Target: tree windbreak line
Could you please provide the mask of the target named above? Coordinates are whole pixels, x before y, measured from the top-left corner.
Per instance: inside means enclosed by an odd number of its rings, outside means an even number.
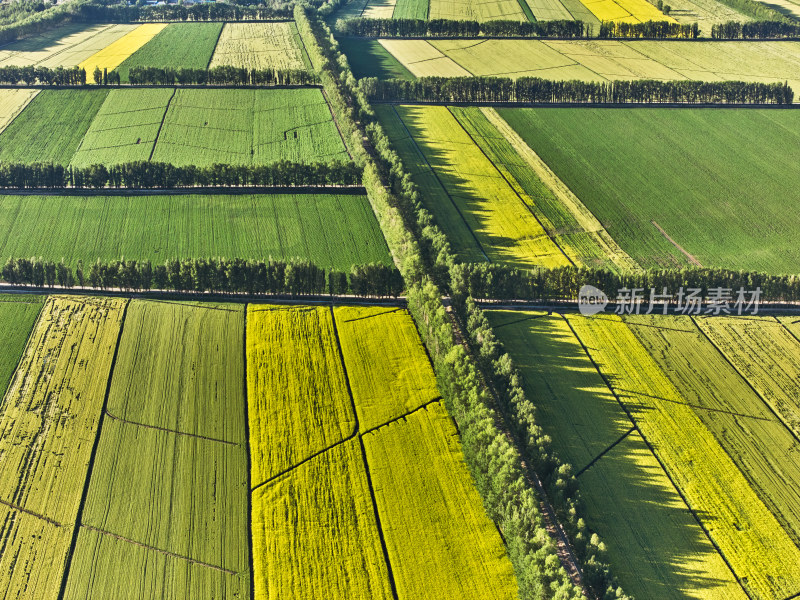
[[[282,86],[319,85],[319,78],[315,74],[302,69],[251,69],[229,66],[218,66],[210,69],[200,68],[166,68],[137,66],[130,68],[128,77],[130,85],[197,85],[220,86]],[[0,85],[24,85],[83,86],[87,84],[87,74],[85,69],[77,67],[66,68],[60,67],[53,68],[30,65],[26,66],[0,66]],[[98,85],[121,85],[121,77],[117,71],[109,71],[96,68],[92,74],[92,81]]]
[[[447,238],[421,203],[418,189],[399,159],[331,32],[321,16],[326,7],[336,6],[337,0],[325,4],[317,13],[303,5],[295,6],[295,19],[312,61],[319,71],[325,91],[355,160],[364,166],[364,186],[394,258],[406,282],[408,306],[432,360],[445,406],[458,425],[465,459],[488,514],[502,533],[518,581],[520,598],[559,598],[563,600],[585,598],[583,591],[572,583],[559,558],[557,547],[549,533],[539,503],[549,500],[567,531],[581,566],[584,586],[597,598],[627,598],[616,582],[605,557],[603,543],[586,526],[574,475],[553,453],[549,440],[533,420],[533,406],[519,385],[520,378],[507,354],[497,363],[489,353],[469,351],[454,332],[452,314],[463,327],[483,314],[477,306],[471,312],[463,290],[450,285],[450,268],[457,263]],[[493,373],[480,373],[485,359],[502,370],[496,385]],[[444,308],[441,298],[449,286],[453,301],[451,313]],[[540,478],[547,494],[545,499],[531,482],[534,477]],[[488,381],[496,386],[492,392],[484,383]]]
[[[761,302],[800,302],[800,275],[773,275],[764,273],[711,268],[694,268],[655,270],[618,273],[605,269],[583,268],[568,266],[551,269],[525,270],[498,264],[480,263],[463,263],[454,265],[450,271],[453,286],[463,294],[474,298],[497,300],[522,300],[536,302],[563,301],[576,301],[582,285],[591,285],[601,290],[613,301],[621,289],[644,289],[646,301],[652,287],[660,295],[666,287],[667,294],[677,294],[681,287],[701,289],[704,297],[711,288],[730,288],[734,293],[741,288],[749,292],[761,288]]]
[[[193,165],[181,166],[158,162],[139,161],[107,166],[99,164],[82,168],[78,167],[37,163],[32,164],[0,163],[0,188],[11,189],[102,189],[106,187],[132,189],[172,189],[198,187],[228,187],[355,186],[361,186],[363,169],[354,163],[337,161],[326,163],[297,163],[283,160],[269,165],[239,165],[217,164],[201,167]]]
[[[337,32],[346,36],[369,37],[416,38],[425,37],[496,37],[500,38],[529,37],[579,38],[592,36],[592,27],[580,21],[564,20],[525,22],[506,20],[499,20],[482,22],[466,20],[457,20],[435,19],[429,21],[417,19],[354,18],[352,19],[341,19],[336,22]]]
[[[635,38],[658,39],[697,39],[700,34],[699,23],[686,24],[664,21],[649,21],[637,23],[615,22],[605,21],[601,23],[598,38]]]
[[[292,20],[292,11],[289,4],[251,5],[216,2],[189,5],[177,4],[149,5],[141,6],[124,3],[116,4],[104,4],[92,2],[85,2],[76,11],[75,21],[120,22],[145,22],[149,21],[168,22],[199,21]]]
[[[712,39],[775,39],[800,38],[800,23],[785,21],[757,21],[744,23],[732,21],[712,26],[711,35]]]
[[[325,269],[307,261],[265,261],[217,258],[173,259],[154,265],[150,261],[118,260],[106,262],[98,261],[85,267],[80,261],[74,270],[62,261],[56,262],[39,258],[8,258],[0,272],[3,281],[16,286],[53,287],[57,285],[67,289],[77,286],[94,288],[99,290],[120,289],[128,291],[168,290],[182,292],[207,293],[229,293],[253,295],[354,295],[364,297],[398,297],[404,291],[404,281],[395,267],[378,264],[354,265],[349,272]]]
[[[654,103],[691,104],[792,104],[795,94],[787,83],[764,83],[733,81],[710,82],[641,80],[604,82],[556,81],[532,77],[522,77],[515,80],[501,77],[425,77],[412,80],[365,78],[360,80],[360,87],[370,100],[387,102],[478,103],[571,103],[595,104]]]

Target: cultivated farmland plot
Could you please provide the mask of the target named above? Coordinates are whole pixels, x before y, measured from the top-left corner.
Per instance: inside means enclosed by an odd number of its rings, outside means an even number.
[[[0,226],[5,233],[0,238],[0,256],[11,257],[39,256],[56,262],[63,260],[73,269],[81,260],[86,268],[97,260],[109,261],[123,258],[162,264],[168,259],[238,257],[266,260],[308,260],[322,267],[347,271],[355,264],[381,263],[391,265],[391,257],[366,196],[325,194],[315,195],[277,195],[232,195],[46,196],[0,195]]]
[[[0,507],[3,511],[2,535],[4,542],[0,565],[3,575],[2,587],[9,597],[52,598],[58,593],[86,478],[96,430],[102,409],[106,386],[123,313],[124,301],[107,299],[79,299],[51,297],[43,308],[13,379],[5,395],[0,416]]]
[[[41,310],[45,297],[32,296],[0,295],[0,328],[3,332],[4,343],[0,349],[0,393],[4,394],[22,354],[35,321]]]
[[[531,76],[557,80],[607,81],[625,79],[699,80],[704,81],[734,80],[740,81],[789,83],[794,90],[800,90],[797,63],[800,58],[800,42],[768,41],[753,44],[749,42],[684,42],[593,40],[483,40],[477,43],[473,40],[382,40],[383,46],[416,76],[505,76],[513,78]]]
[[[38,93],[38,89],[2,89],[0,92],[0,133],[4,130],[8,124],[12,122],[17,116]]]
[[[270,69],[303,69],[310,65],[304,51],[301,47],[298,33],[295,23],[226,23],[221,33],[209,65],[211,68],[219,66],[230,66],[261,70]]]
[[[140,48],[149,42],[167,26],[166,24],[142,24],[115,41],[109,44],[101,50],[82,61],[78,66],[85,69],[88,73],[97,68],[110,71],[117,67]]]

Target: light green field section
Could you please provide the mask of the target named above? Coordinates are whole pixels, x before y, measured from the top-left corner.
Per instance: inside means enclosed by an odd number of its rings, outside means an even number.
[[[511,600],[517,598],[516,580],[500,536],[486,513],[464,462],[457,433],[444,408],[438,402],[364,436],[363,441],[383,531],[399,597],[449,600],[456,598],[475,600]]]
[[[360,445],[357,440],[351,440],[329,450],[253,492],[252,517],[255,598],[269,600],[290,597],[308,600],[387,600],[392,598],[387,567],[383,554]]]
[[[4,130],[40,91],[37,89],[2,89],[0,92],[0,133]]]
[[[282,160],[309,163],[348,159],[343,142],[334,123],[328,106],[319,89],[285,90],[254,90],[212,89],[192,90],[178,89],[170,104],[152,157],[153,161],[184,165],[209,166],[216,163],[231,164],[269,164]]]
[[[66,166],[78,148],[83,137],[89,128],[92,120],[108,95],[108,89],[96,90],[44,90],[35,96],[19,114],[0,134],[0,161],[26,163],[52,163]]]
[[[0,196],[0,257],[40,257],[58,262],[62,259],[73,268],[81,260],[86,268],[98,259],[105,261],[125,259],[163,264],[167,259],[237,257],[260,260],[308,260],[321,267],[349,271],[352,265],[373,263],[392,264],[387,246],[366,196],[334,195],[208,195],[77,196]]]
[[[595,216],[622,249],[645,268],[682,267],[693,261],[695,265],[783,273],[800,273],[800,256],[795,233],[800,225],[796,211],[786,209],[792,190],[800,186],[800,171],[794,168],[794,156],[800,155],[800,112],[792,110],[732,109],[718,110],[639,108],[622,110],[608,109],[497,109],[500,114]]]
[[[121,420],[242,444],[246,441],[245,428],[244,361],[242,349],[244,330],[244,305],[206,304],[197,305],[165,301],[134,301],[128,307],[108,402],[108,413]]]
[[[0,556],[1,587],[8,598],[53,598],[58,594],[86,479],[123,312],[124,300],[50,297],[45,304],[3,401],[0,417],[0,506],[2,545]]]
[[[149,160],[169,102],[175,92],[173,89],[159,88],[157,89],[141,89],[111,90],[95,116],[78,149],[71,161],[73,167],[86,167],[96,164],[104,164],[109,165]]]
[[[139,25],[131,24],[101,25],[69,24],[43,33],[7,44],[0,51],[0,66],[38,66],[51,68],[76,66],[88,58],[124,36]]]
[[[247,386],[252,475],[252,483],[256,486],[355,434],[356,421],[334,328],[332,310],[328,307],[287,307],[249,304],[247,314]]]
[[[633,424],[596,370],[563,317],[544,313],[512,311],[492,311],[487,313],[494,330],[522,374],[526,395],[536,402],[538,422],[550,438],[559,457],[573,465],[573,473],[577,473],[588,527],[600,535],[607,548],[607,557],[624,590],[638,598],[746,598],[735,579],[638,433],[632,430]]]
[[[528,21],[518,0],[479,0],[472,2],[465,0],[430,0],[430,6],[429,19],[466,20],[482,21],[499,20]]]
[[[439,397],[434,373],[413,321],[406,310],[383,307],[351,307],[341,306],[333,309],[343,355],[359,419],[360,430],[364,432],[416,409],[423,404]]]
[[[800,41],[771,41],[752,44],[748,41],[730,42],[687,42],[592,40],[484,40],[477,42],[473,40],[383,40],[384,46],[415,75],[463,76],[465,72],[476,76],[539,77],[556,80],[607,81],[625,79],[642,79],[722,81],[726,80],[788,83],[796,91],[800,90],[798,67],[800,59]]]
[[[4,394],[22,355],[34,324],[41,310],[45,298],[40,296],[26,295],[0,295],[0,328],[3,333],[4,342],[0,350],[0,393]]]
[[[282,22],[280,23],[225,23],[208,67],[229,66],[260,70],[273,69],[302,69],[306,67],[303,52],[298,44],[298,34],[294,22]]]

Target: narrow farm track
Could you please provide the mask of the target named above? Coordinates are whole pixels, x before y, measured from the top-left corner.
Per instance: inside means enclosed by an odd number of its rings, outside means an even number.
[[[632,433],[636,431],[636,427],[634,425],[629,429],[616,440],[602,451],[585,466],[575,473],[576,478],[586,471],[590,468],[615,447],[622,442]]]
[[[621,399],[616,388],[600,368],[584,342],[580,337],[570,321],[565,318],[567,324],[574,337],[578,342],[594,368],[618,403],[649,450],[658,462],[661,468],[686,507],[690,512],[712,546],[722,559],[727,567],[746,596],[751,597],[741,580],[726,556],[713,538],[703,522],[667,469],[650,442],[640,429],[635,419],[629,409]]]
[[[348,143],[345,139],[340,126],[337,118],[334,112],[331,107],[328,97],[324,88],[320,88],[321,93],[325,100],[326,105],[329,111],[333,121],[339,134],[340,138],[349,157],[352,162],[353,159],[352,152],[351,154]]]
[[[127,310],[131,302],[127,301],[124,306],[119,329],[118,336],[111,363],[101,412],[96,430],[80,502],[73,529],[73,533],[65,564],[58,596],[58,600],[63,600],[66,591],[66,587],[81,525],[84,510],[88,494],[94,465],[104,422],[104,417],[107,411],[113,376],[116,365],[126,320]]]
[[[684,255],[691,264],[697,267],[702,268],[703,266],[698,259],[691,254],[680,245],[671,237],[668,234],[655,220],[651,221],[651,222],[658,231],[677,249]]]
[[[255,587],[253,551],[252,504],[252,468],[250,438],[248,385],[247,335],[248,303],[243,306],[244,318],[242,344],[243,376],[242,385],[244,402],[243,403],[244,416],[243,420],[245,431],[244,437],[245,441],[246,479],[246,484],[249,491],[246,495],[247,503],[247,530],[248,552],[248,565],[250,576],[250,599],[255,598]]]
[[[537,473],[523,460],[521,462],[524,473],[529,483],[533,485],[539,497],[539,507],[548,533],[556,544],[557,554],[563,567],[567,572],[574,585],[580,588],[586,598],[594,598],[583,581],[583,573],[565,530],[558,519],[552,505],[548,499],[543,485]],[[453,331],[457,341],[474,360],[475,358],[470,346],[466,341],[449,303],[446,303],[446,312],[451,322]],[[505,428],[504,423],[498,423],[499,427],[503,430],[510,444],[522,455],[518,445],[510,432]],[[499,404],[498,392],[483,378],[483,374],[479,371],[484,387],[492,393],[495,403]]]
[[[161,122],[155,136],[148,161],[152,161],[155,150],[159,140],[162,129],[171,105],[172,101],[175,97],[177,89],[178,88],[174,88],[172,93],[165,107],[164,112],[162,116]]]
[[[8,502],[0,499],[0,505],[2,505],[17,511],[34,517],[49,523],[57,527],[61,527],[62,524],[50,518],[36,512],[27,509],[14,503]]]
[[[230,575],[237,575],[237,572],[215,565],[203,562],[192,558],[154,547],[114,533],[85,524],[81,524],[79,527],[92,531],[115,538],[115,539],[141,547],[174,558],[182,560],[221,572]]]

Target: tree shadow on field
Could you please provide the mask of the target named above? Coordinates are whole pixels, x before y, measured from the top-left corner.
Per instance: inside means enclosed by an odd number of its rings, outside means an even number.
[[[588,527],[599,535],[607,548],[607,558],[623,589],[637,598],[669,599],[686,597],[687,593],[711,592],[720,597],[735,597],[740,588],[693,515],[638,432],[632,429],[632,423],[560,316],[553,315],[498,327],[496,333],[522,372],[526,394],[536,406],[538,423],[552,439],[555,452],[573,465],[585,507],[584,513]],[[509,320],[501,313],[488,313],[491,323]],[[706,523],[715,521],[715,515],[697,515]]]
[[[13,41],[6,44],[0,45],[0,51],[7,51],[29,53],[47,50],[58,51],[57,45],[66,37],[74,34],[85,29],[92,25],[80,24],[67,24],[50,31],[35,35],[29,38]],[[68,50],[71,46],[65,46],[60,49]]]

